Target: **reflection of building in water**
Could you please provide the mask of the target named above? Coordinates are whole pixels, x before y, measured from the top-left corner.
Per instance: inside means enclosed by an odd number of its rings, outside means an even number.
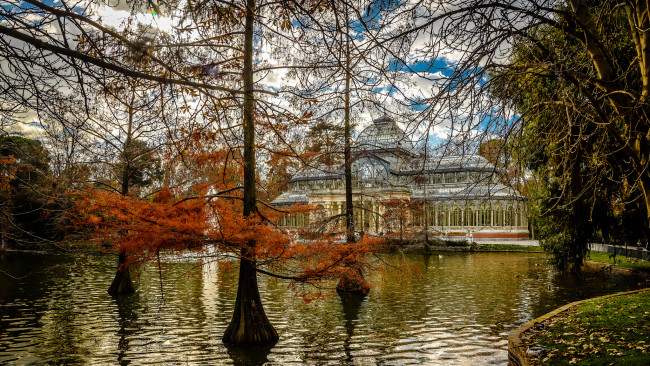
[[[498,171],[484,158],[477,155],[434,156],[423,158],[415,154],[412,145],[401,128],[391,118],[383,117],[376,120],[361,132],[354,145],[352,169],[355,230],[377,233],[403,231],[413,233],[423,232],[425,226],[431,234],[464,235],[470,233],[476,238],[528,238],[526,200],[519,192],[498,182]],[[343,165],[306,168],[289,179],[289,189],[271,203],[276,206],[289,206],[297,203],[313,205],[316,209],[309,214],[291,215],[280,220],[280,225],[292,227],[317,227],[322,224],[344,226],[344,218],[327,219],[345,213],[345,197]]]

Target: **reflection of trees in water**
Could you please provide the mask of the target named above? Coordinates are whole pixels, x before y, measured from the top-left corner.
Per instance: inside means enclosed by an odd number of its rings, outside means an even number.
[[[487,326],[494,337],[502,334],[504,327],[510,325],[521,302],[534,303],[537,295],[531,295],[528,286],[522,286],[528,276],[526,272],[530,263],[519,254],[512,255],[501,253],[478,253],[474,254],[445,252],[427,256],[410,255],[406,257],[421,269],[420,275],[411,275],[403,269],[395,271],[388,270],[382,274],[373,290],[373,304],[381,305],[372,307],[373,328],[384,337],[404,337],[405,331],[410,329],[408,323],[413,321],[421,322],[424,318],[429,325],[435,328],[446,328],[450,332],[460,331],[466,327]],[[396,256],[387,258],[390,263],[400,265]],[[417,329],[410,330],[417,333]]]
[[[140,297],[136,292],[135,294],[123,295],[118,295],[114,297],[118,310],[118,319],[119,329],[117,333],[119,337],[118,344],[118,355],[117,360],[120,365],[129,365],[131,361],[126,358],[130,350],[130,345],[129,345],[131,337],[139,330],[137,326],[138,314],[137,310],[140,306]]]
[[[428,273],[430,264],[431,262],[431,255],[426,253],[422,256],[424,272],[427,273]]]
[[[81,346],[85,335],[79,325],[75,323],[76,313],[73,309],[65,307],[50,308],[41,320],[44,324],[42,329],[45,339],[42,345],[43,349],[48,350],[41,355],[49,362],[71,364],[79,363],[80,364],[87,362],[84,350]]]
[[[145,314],[145,318],[143,322],[147,329],[151,329],[150,324],[155,324],[158,335],[152,336],[150,342],[157,353],[161,363],[168,362],[170,356],[167,342],[172,334],[174,346],[183,352],[190,350],[198,350],[203,353],[212,348],[221,334],[215,321],[216,304],[219,300],[215,285],[218,280],[219,272],[216,266],[203,267],[204,263],[192,260],[187,260],[182,257],[167,256],[161,258],[162,276],[158,271],[158,264],[149,265],[144,269],[140,278],[142,285],[139,289],[142,305],[150,307]],[[189,363],[198,361],[192,361],[193,355],[188,354],[186,357]],[[154,313],[163,314],[165,318],[160,318]],[[162,277],[162,292],[160,281]]]
[[[235,295],[237,287],[238,271],[238,265],[230,265],[230,263],[221,262],[217,262],[216,276],[214,280],[215,281],[216,291],[215,299],[216,305],[220,310],[215,315],[215,320],[221,328],[225,329],[225,328],[232,317],[232,310],[234,307]]]
[[[19,296],[29,296],[29,305],[25,304],[17,309],[23,313],[18,316],[34,322],[33,327],[40,327],[40,332],[21,334],[21,338],[30,341],[35,348],[31,351],[46,362],[54,364],[87,364],[92,353],[93,342],[99,335],[94,327],[96,318],[91,318],[92,311],[76,304],[89,304],[93,298],[92,291],[95,278],[89,275],[84,260],[90,258],[89,262],[94,263],[94,257],[81,255],[77,257],[49,254],[14,255],[10,260],[27,275],[17,280]],[[29,314],[23,310],[28,309]]]
[[[32,269],[20,260],[21,256],[16,259],[11,254],[0,251],[0,303],[4,304],[12,301],[15,297],[20,295],[20,287],[21,280],[32,274],[31,273]],[[5,322],[0,322],[0,332],[3,326],[7,326]]]
[[[350,364],[352,363],[353,359],[351,352],[351,340],[354,334],[354,330],[359,317],[359,313],[362,303],[366,299],[366,295],[362,294],[356,294],[344,292],[339,292],[339,296],[341,300],[343,315],[345,322],[345,327],[347,336],[344,340],[344,352],[346,357],[345,361]]]
[[[542,296],[534,309],[535,313],[541,315],[557,307],[557,304],[564,304],[592,297],[608,294],[615,292],[637,289],[641,287],[641,277],[635,275],[612,273],[588,267],[579,272],[571,271],[563,271],[549,270],[546,282],[548,285],[543,288],[546,296]]]
[[[479,253],[436,253],[429,257],[408,255],[412,267],[402,263],[402,256],[384,256],[384,260],[400,269],[387,268],[368,275],[374,286],[366,299],[342,299],[333,291],[326,291],[325,299],[306,303],[287,288],[287,283],[260,277],[260,288],[268,313],[283,339],[275,349],[226,349],[219,339],[230,317],[235,294],[237,271],[222,263],[201,268],[195,261],[163,263],[164,306],[161,301],[157,266],[143,265],[136,297],[111,298],[106,292],[107,281],[113,273],[112,256],[41,256],[13,253],[0,258],[0,268],[15,275],[29,275],[20,280],[0,280],[0,302],[4,302],[3,316],[24,322],[25,331],[7,331],[10,322],[0,322],[0,339],[8,345],[29,341],[35,344],[15,353],[20,357],[27,355],[43,358],[43,362],[78,364],[136,364],[135,356],[172,364],[179,353],[186,354],[188,364],[199,364],[208,359],[244,365],[297,360],[304,363],[359,363],[391,353],[397,344],[430,345],[447,339],[488,348],[494,347],[488,342],[505,340],[503,335],[523,321],[574,300],[577,296],[594,296],[603,291],[614,292],[637,285],[632,278],[608,273],[596,272],[578,277],[553,271],[546,265],[544,256],[535,254]],[[0,351],[0,357],[13,357],[6,349]],[[173,345],[163,344],[168,339]]]
[[[228,354],[232,360],[234,365],[262,365],[270,361],[267,358],[275,344],[274,345],[260,346],[230,346],[226,345],[226,347]]]

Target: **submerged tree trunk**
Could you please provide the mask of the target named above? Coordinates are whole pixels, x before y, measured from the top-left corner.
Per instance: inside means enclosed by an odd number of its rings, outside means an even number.
[[[261,301],[258,287],[254,261],[242,257],[240,264],[239,281],[238,289],[235,306],[232,319],[223,336],[223,342],[228,344],[245,345],[255,345],[274,343],[279,339],[278,335],[265,314]]]
[[[366,280],[361,269],[359,268],[355,269],[351,268],[346,274],[344,274],[337,285],[336,290],[339,294],[343,293],[347,293],[353,295],[363,295],[367,294],[370,290],[370,286]]]
[[[242,248],[241,255],[237,296],[232,319],[225,332],[222,339],[224,343],[234,345],[259,345],[275,343],[280,338],[266,316],[262,305],[258,288],[256,273],[256,262],[254,256],[255,241],[250,239],[246,248]],[[244,39],[244,65],[243,69],[244,89],[243,120],[244,124],[244,189],[243,212],[245,217],[256,214],[255,157],[255,131],[254,120],[255,102],[253,92],[253,26],[255,6],[255,0],[247,0]]]
[[[135,292],[135,288],[131,279],[125,250],[121,250],[119,254],[118,264],[118,268],[116,272],[114,279],[108,290],[108,293],[113,295],[122,294],[129,294]]]

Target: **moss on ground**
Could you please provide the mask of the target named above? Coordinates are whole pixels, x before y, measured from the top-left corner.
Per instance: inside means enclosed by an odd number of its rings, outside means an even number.
[[[643,292],[587,301],[544,321],[542,326],[533,327],[521,336],[525,346],[541,345],[549,351],[541,357],[532,359],[534,365],[650,365],[650,291]]]

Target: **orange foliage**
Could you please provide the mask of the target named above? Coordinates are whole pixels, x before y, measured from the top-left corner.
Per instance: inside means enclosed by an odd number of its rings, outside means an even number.
[[[151,202],[143,201],[108,191],[91,188],[73,193],[75,201],[75,209],[71,212],[76,230],[83,230],[93,237],[112,244],[118,253],[123,248],[131,255],[135,255],[140,257],[156,253],[164,249],[181,250],[201,247],[203,239],[201,232],[206,230],[205,220],[200,220],[204,214],[202,205],[197,201],[190,200],[174,205],[173,201],[163,189]]]
[[[212,260],[231,260],[242,255],[257,260],[259,272],[291,280],[295,283],[314,283],[327,279],[337,279],[347,273],[357,271],[367,265],[367,256],[375,250],[380,239],[367,236],[356,243],[346,243],[335,235],[324,235],[318,240],[306,240],[301,238],[301,232],[287,231],[274,224],[282,215],[311,212],[312,206],[295,205],[285,212],[260,204],[257,213],[248,217],[243,217],[241,181],[242,172],[237,153],[230,149],[214,150],[212,142],[217,136],[203,132],[194,135],[188,144],[178,149],[183,155],[170,158],[177,162],[183,159],[185,169],[203,172],[203,183],[194,185],[191,189],[173,189],[165,187],[148,200],[142,200],[95,188],[88,188],[71,193],[75,203],[71,214],[75,232],[81,232],[104,243],[110,244],[115,252],[126,251],[130,263],[153,259],[161,252],[206,251]],[[318,297],[312,290],[304,293],[305,299],[309,300]]]
[[[244,248],[244,255],[254,257],[264,272],[274,274],[298,283],[311,283],[326,279],[335,279],[366,265],[368,254],[373,252],[379,242],[378,238],[367,236],[355,244],[336,241],[334,237],[318,240],[303,240],[295,233],[286,232],[271,223],[282,213],[271,209],[261,210],[259,215],[243,217],[240,200],[230,194],[228,198],[215,197],[206,190],[189,199],[173,195],[173,190],[163,189],[149,202],[98,189],[88,189],[75,193],[75,216],[76,230],[84,230],[93,237],[112,244],[115,251],[126,250],[131,261],[141,261],[153,258],[160,251],[182,252],[187,250],[196,251],[211,248],[218,248],[218,255],[223,259],[239,256]],[[304,212],[312,208],[306,206],[295,206],[289,212]],[[256,243],[253,251],[247,245],[252,240]],[[308,292],[307,298],[315,295]]]

